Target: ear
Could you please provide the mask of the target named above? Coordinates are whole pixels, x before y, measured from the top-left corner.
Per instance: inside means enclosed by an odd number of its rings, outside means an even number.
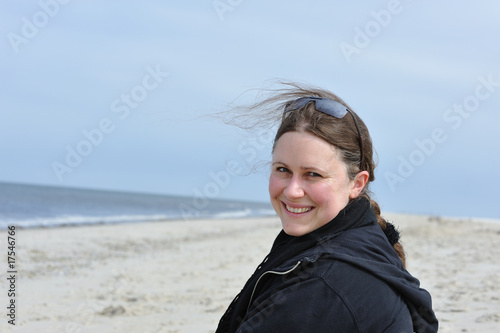
[[[352,199],[357,198],[364,188],[369,178],[369,173],[366,171],[362,171],[357,174],[355,178],[352,182],[352,186],[349,193],[349,198]]]

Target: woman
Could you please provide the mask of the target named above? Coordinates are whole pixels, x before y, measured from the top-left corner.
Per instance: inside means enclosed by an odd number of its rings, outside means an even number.
[[[217,332],[398,332],[437,332],[438,323],[431,306],[431,298],[427,291],[419,288],[419,281],[405,270],[405,255],[394,226],[381,218],[378,204],[371,199],[368,184],[374,180],[374,167],[372,144],[368,130],[362,120],[338,96],[323,90],[290,84],[288,89],[283,89],[250,109],[276,110],[280,113],[281,123],[275,136],[272,153],[272,167],[269,182],[270,200],[283,226],[269,253],[233,301],[220,321]]]

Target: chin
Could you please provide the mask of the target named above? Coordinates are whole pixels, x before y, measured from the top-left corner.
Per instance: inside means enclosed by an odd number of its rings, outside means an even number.
[[[299,226],[292,225],[288,225],[288,226],[283,225],[283,229],[286,234],[291,236],[298,237],[302,236],[310,232],[312,231],[310,230],[308,230]]]

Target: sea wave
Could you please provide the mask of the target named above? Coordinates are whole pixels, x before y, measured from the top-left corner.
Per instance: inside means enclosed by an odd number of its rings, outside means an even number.
[[[14,225],[18,228],[28,229],[33,228],[45,228],[60,227],[88,225],[107,224],[130,223],[148,222],[172,220],[185,220],[192,219],[178,214],[178,216],[157,214],[158,215],[126,215],[96,216],[68,215],[53,217],[41,217],[25,219],[18,219],[6,218],[0,219],[0,230],[6,230],[8,226]],[[274,210],[258,209],[250,209],[246,209],[216,213],[210,216],[200,216],[197,218],[220,219],[225,219],[251,217],[264,216],[271,216],[275,215]]]
[[[65,216],[51,217],[45,217],[25,219],[3,219],[0,222],[0,230],[5,230],[9,226],[13,225],[19,228],[44,228],[70,226],[104,224],[125,223],[135,222],[158,221],[172,218],[165,215],[125,215],[103,216],[92,216],[70,215],[63,215]]]
[[[275,211],[271,209],[251,209],[248,208],[240,210],[223,212],[215,214],[214,213],[214,218],[218,219],[241,218],[247,217],[266,216],[271,216],[275,215]]]

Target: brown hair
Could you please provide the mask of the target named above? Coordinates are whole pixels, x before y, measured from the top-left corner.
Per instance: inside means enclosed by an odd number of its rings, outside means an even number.
[[[373,199],[368,185],[375,179],[374,172],[375,167],[373,146],[369,132],[365,124],[353,110],[338,96],[328,91],[314,87],[301,85],[294,83],[280,82],[286,88],[270,90],[268,97],[248,108],[241,108],[239,116],[233,117],[231,122],[241,124],[244,118],[245,125],[240,127],[251,128],[258,123],[263,123],[281,121],[273,142],[273,150],[280,137],[287,132],[296,131],[303,131],[311,133],[336,147],[340,158],[346,164],[349,178],[353,180],[358,173],[365,170],[370,174],[366,185],[360,195],[369,200],[375,212],[379,226],[385,231],[388,222],[381,216],[380,206]],[[351,111],[352,115],[347,114],[341,119],[316,111],[314,103],[309,103],[297,110],[283,114],[284,106],[300,97],[321,97],[330,99],[341,103]],[[405,254],[402,246],[398,241],[393,247],[405,267]],[[246,120],[253,114],[247,111],[258,109],[265,111],[253,123]],[[353,117],[357,120],[363,144],[363,165],[360,165],[361,161],[359,135]]]

